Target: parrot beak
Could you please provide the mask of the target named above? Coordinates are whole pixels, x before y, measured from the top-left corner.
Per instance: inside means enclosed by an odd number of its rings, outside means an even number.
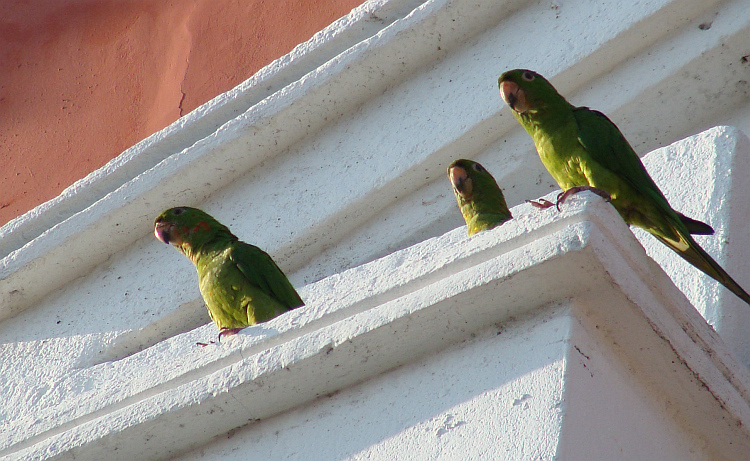
[[[467,172],[462,168],[458,166],[451,166],[448,170],[450,180],[456,193],[466,200],[470,199],[472,195],[472,191],[473,187],[471,178],[469,178]]]
[[[522,114],[528,111],[530,107],[526,102],[525,93],[517,84],[511,81],[500,81],[499,86],[501,96],[504,101],[511,109],[520,114]]]
[[[156,238],[160,241],[166,244],[171,244],[178,245],[181,243],[181,239],[179,239],[179,236],[174,233],[174,224],[162,221],[161,217],[157,219],[155,223],[155,228],[154,233]]]

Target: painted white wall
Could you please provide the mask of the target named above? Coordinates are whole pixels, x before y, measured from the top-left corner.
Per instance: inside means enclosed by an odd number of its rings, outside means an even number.
[[[76,367],[48,384],[55,393],[68,392],[58,402],[41,401],[11,428],[16,444],[2,454],[9,459],[159,459],[185,453],[186,457],[288,456],[292,459],[390,459],[411,454],[417,444],[426,459],[458,452],[462,446],[470,459],[482,459],[494,449],[513,457],[576,459],[595,455],[610,459],[739,459],[750,447],[745,427],[750,419],[750,374],[661,270],[652,262],[611,206],[589,193],[572,199],[561,213],[541,212],[525,204],[513,208],[515,219],[496,229],[468,239],[463,227],[302,288],[308,305],[257,327],[247,329],[221,345],[197,346],[217,334],[213,324],[173,337],[139,353],[114,361]],[[320,441],[321,432],[336,434],[337,442]]]
[[[283,435],[307,455],[306,419],[322,417],[328,427],[367,424],[369,410],[407,389],[404,415],[395,407],[384,412],[402,425],[376,424],[377,440],[358,439],[323,451],[319,459],[380,456],[432,439],[431,450],[459,450],[461,434],[489,434],[493,428],[478,421],[480,408],[502,421],[499,427],[538,445],[529,446],[503,432],[499,440],[517,456],[578,457],[608,453],[681,459],[731,458],[744,432],[718,421],[747,422],[747,370],[740,363],[750,363],[747,306],[643,238],[648,250],[724,339],[720,341],[699,316],[683,312],[689,305],[604,203],[596,227],[617,244],[608,279],[569,273],[550,261],[601,261],[549,236],[577,232],[576,223],[589,220],[588,211],[533,215],[526,204],[513,209],[518,223],[477,239],[465,240],[461,221],[444,168],[458,156],[477,159],[495,175],[512,206],[557,189],[534,153],[533,145],[499,98],[496,77],[509,68],[526,67],[541,71],[574,103],[605,111],[641,153],[699,133],[651,156],[646,162],[675,208],[714,226],[718,235],[700,240],[741,285],[750,286],[747,264],[747,178],[735,172],[748,169],[750,120],[748,98],[750,31],[747,1],[652,0],[625,7],[609,2],[378,1],[368,2],[244,83],[133,147],[59,196],[0,229],[0,375],[4,398],[0,405],[0,456],[85,459],[172,456],[226,434],[242,434],[223,442],[217,440],[186,457],[217,456],[254,446],[261,435],[298,425],[300,431]],[[195,342],[213,339],[217,331],[206,316],[191,263],[152,237],[152,220],[162,209],[179,204],[201,206],[243,239],[268,250],[288,273],[309,306],[248,331],[225,348],[195,348]],[[623,325],[604,315],[608,337],[591,325],[576,334],[596,310],[579,294],[604,287],[631,296],[632,279],[654,279],[636,289],[671,294],[653,295],[666,314],[644,308],[641,336],[654,344],[653,360],[637,366],[640,346],[615,333]],[[506,356],[495,383],[492,368],[475,383],[449,371],[474,351],[513,351],[521,340],[531,344],[527,359],[551,365],[514,375],[515,356]],[[467,400],[432,406],[417,421],[408,415],[427,369],[440,371]],[[491,290],[498,314],[484,305],[452,316],[442,308],[444,300],[471,298],[472,279],[506,288],[517,300]],[[591,401],[611,403],[610,412],[624,415],[611,429],[599,424],[581,396],[591,391]],[[586,385],[574,342],[580,337],[600,378]],[[603,445],[581,444],[582,430],[566,429],[565,417],[602,434]],[[547,352],[544,322],[563,322],[555,352]],[[530,419],[519,421],[508,399],[520,399],[532,395]],[[455,292],[425,290],[447,274],[456,275]],[[472,327],[455,331],[435,319],[473,319]],[[566,409],[547,408],[568,392],[577,396]],[[493,339],[491,331],[497,321],[516,334]],[[269,456],[296,449],[263,442]],[[437,305],[429,321],[408,311]],[[524,267],[555,280],[525,278]],[[548,308],[564,299],[577,299],[572,307]],[[260,406],[244,413],[235,400]],[[314,397],[341,390],[341,394],[309,403]],[[667,335],[658,322],[677,322]],[[347,340],[363,336],[357,347],[346,348]],[[525,312],[524,320],[508,320],[516,310]],[[493,407],[487,403],[493,394],[504,398]],[[395,343],[383,330],[405,336]],[[663,373],[677,359],[678,371]],[[262,422],[234,431],[258,417]],[[560,291],[568,283],[580,291]]]
[[[750,286],[750,263],[744,251],[750,244],[750,201],[745,197],[750,188],[750,178],[740,172],[750,171],[750,140],[735,128],[717,127],[653,152],[644,157],[644,164],[663,190],[667,199],[686,215],[711,224],[715,232],[712,236],[695,236],[696,241],[743,287]],[[722,286],[695,269],[640,229],[633,230],[646,249],[647,253],[659,263],[698,310],[730,346],[744,364],[750,364],[750,307]],[[731,153],[727,155],[717,155],[717,151]]]
[[[508,321],[440,352],[315,402],[262,422],[252,423],[178,459],[186,460],[343,459],[477,459],[706,459],[706,453],[697,441],[675,431],[673,424],[648,398],[634,390],[624,369],[615,371],[606,358],[599,356],[598,346],[581,329],[566,307],[544,309],[534,317]]]

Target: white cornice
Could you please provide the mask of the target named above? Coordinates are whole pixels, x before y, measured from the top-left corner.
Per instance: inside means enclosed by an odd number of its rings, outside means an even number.
[[[725,112],[747,98],[740,58],[747,45],[750,27],[741,1],[725,2],[717,15],[710,11],[711,2],[666,0],[640,3],[627,9],[581,4],[565,5],[435,0],[424,2],[368,2],[230,92],[220,96],[137,145],[47,203],[4,226],[0,243],[0,317],[12,316],[149,233],[152,217],[165,207],[178,203],[199,204],[264,161],[314,141],[359,111],[373,112],[379,103],[392,110],[391,119],[375,116],[369,128],[384,137],[408,129],[407,137],[397,136],[388,147],[379,142],[370,147],[371,157],[363,158],[364,152],[352,150],[349,157],[332,155],[332,161],[397,161],[401,171],[383,175],[381,181],[366,181],[334,212],[310,224],[331,234],[330,241],[318,247],[309,235],[288,241],[278,256],[295,269],[394,202],[436,181],[446,162],[457,156],[475,156],[486,149],[509,148],[500,156],[519,181],[510,201],[545,192],[543,185],[535,185],[540,166],[517,165],[515,155],[528,150],[513,121],[505,116],[493,82],[501,71],[514,66],[534,67],[550,76],[566,94],[581,92],[578,102],[586,103],[595,96],[598,108],[619,119],[634,145],[649,149],[707,127],[719,109]],[[417,241],[435,215],[417,221],[420,230],[405,243]],[[663,126],[662,120],[679,104],[681,116]],[[578,25],[583,18],[591,21],[583,41]],[[521,23],[536,39],[515,32]],[[382,150],[403,150],[391,159]],[[697,28],[710,19],[709,30]],[[705,111],[707,102],[718,109]]]
[[[25,440],[0,453],[14,458],[157,459],[183,452],[247,422],[266,419],[469,338],[472,334],[515,317],[534,316],[556,303],[570,302],[574,316],[628,366],[633,376],[680,409],[680,423],[729,460],[750,449],[745,429],[750,421],[750,372],[741,366],[666,275],[649,258],[613,209],[599,198],[588,194],[570,200],[562,214],[541,212],[524,204],[513,209],[515,219],[492,231],[468,239],[461,228],[306,287],[308,305],[258,327],[248,329],[222,345],[196,346],[196,342],[214,334],[212,326],[181,335],[125,359],[88,368],[53,384],[64,388],[75,387],[73,381],[87,384],[88,389],[56,408],[40,409],[34,419],[52,422],[42,431],[39,422],[24,429]]]
[[[709,251],[746,289],[749,207],[737,205],[749,192],[740,174],[718,187],[714,178],[747,164],[750,126],[747,85],[750,80],[750,22],[745,1],[655,0],[628,5],[598,1],[552,2],[437,0],[368,2],[234,90],[222,95],[126,152],[55,199],[2,228],[0,246],[0,331],[4,392],[0,412],[0,456],[93,459],[177,454],[254,418],[268,417],[450,345],[513,315],[536,317],[561,305],[629,375],[668,403],[678,425],[712,452],[731,459],[747,453],[748,385],[745,306],[699,276],[696,284],[714,291],[684,290],[727,343],[722,342],[664,273],[649,258],[608,204],[582,194],[561,212],[540,213],[523,204],[512,208],[516,219],[495,231],[467,240],[444,169],[459,156],[479,160],[495,177],[513,206],[557,188],[541,165],[529,139],[500,101],[495,80],[504,69],[529,66],[547,75],[572,102],[602,110],[615,121],[640,153],[686,137],[658,154],[681,157],[694,146],[707,149],[706,174],[659,184],[681,212],[694,197],[702,199],[693,218],[708,219],[718,232]],[[229,226],[237,236],[270,251],[308,305],[263,325],[246,330],[224,347],[197,348],[194,344],[216,338],[197,289],[194,268],[182,255],[152,237],[153,218],[165,208],[177,204],[198,205]],[[698,273],[666,263],[668,274],[680,287]],[[306,388],[284,374],[311,382]]]

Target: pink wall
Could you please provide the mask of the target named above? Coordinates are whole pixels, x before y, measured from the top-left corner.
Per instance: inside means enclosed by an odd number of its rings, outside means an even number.
[[[0,5],[0,225],[56,196],[66,187],[101,166],[127,148],[222,92],[229,90],[358,5],[363,0],[323,0],[311,1],[277,0],[173,0],[4,0]]]

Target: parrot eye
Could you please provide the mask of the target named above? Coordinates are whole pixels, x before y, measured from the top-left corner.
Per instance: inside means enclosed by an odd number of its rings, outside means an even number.
[[[183,213],[184,209],[182,208],[176,208],[173,212],[174,215],[179,215]]]
[[[530,71],[526,71],[522,74],[522,78],[527,81],[532,81],[535,79],[535,75]]]
[[[485,171],[483,167],[479,164],[478,163],[474,163],[473,165],[473,169],[478,172],[482,172]]]

